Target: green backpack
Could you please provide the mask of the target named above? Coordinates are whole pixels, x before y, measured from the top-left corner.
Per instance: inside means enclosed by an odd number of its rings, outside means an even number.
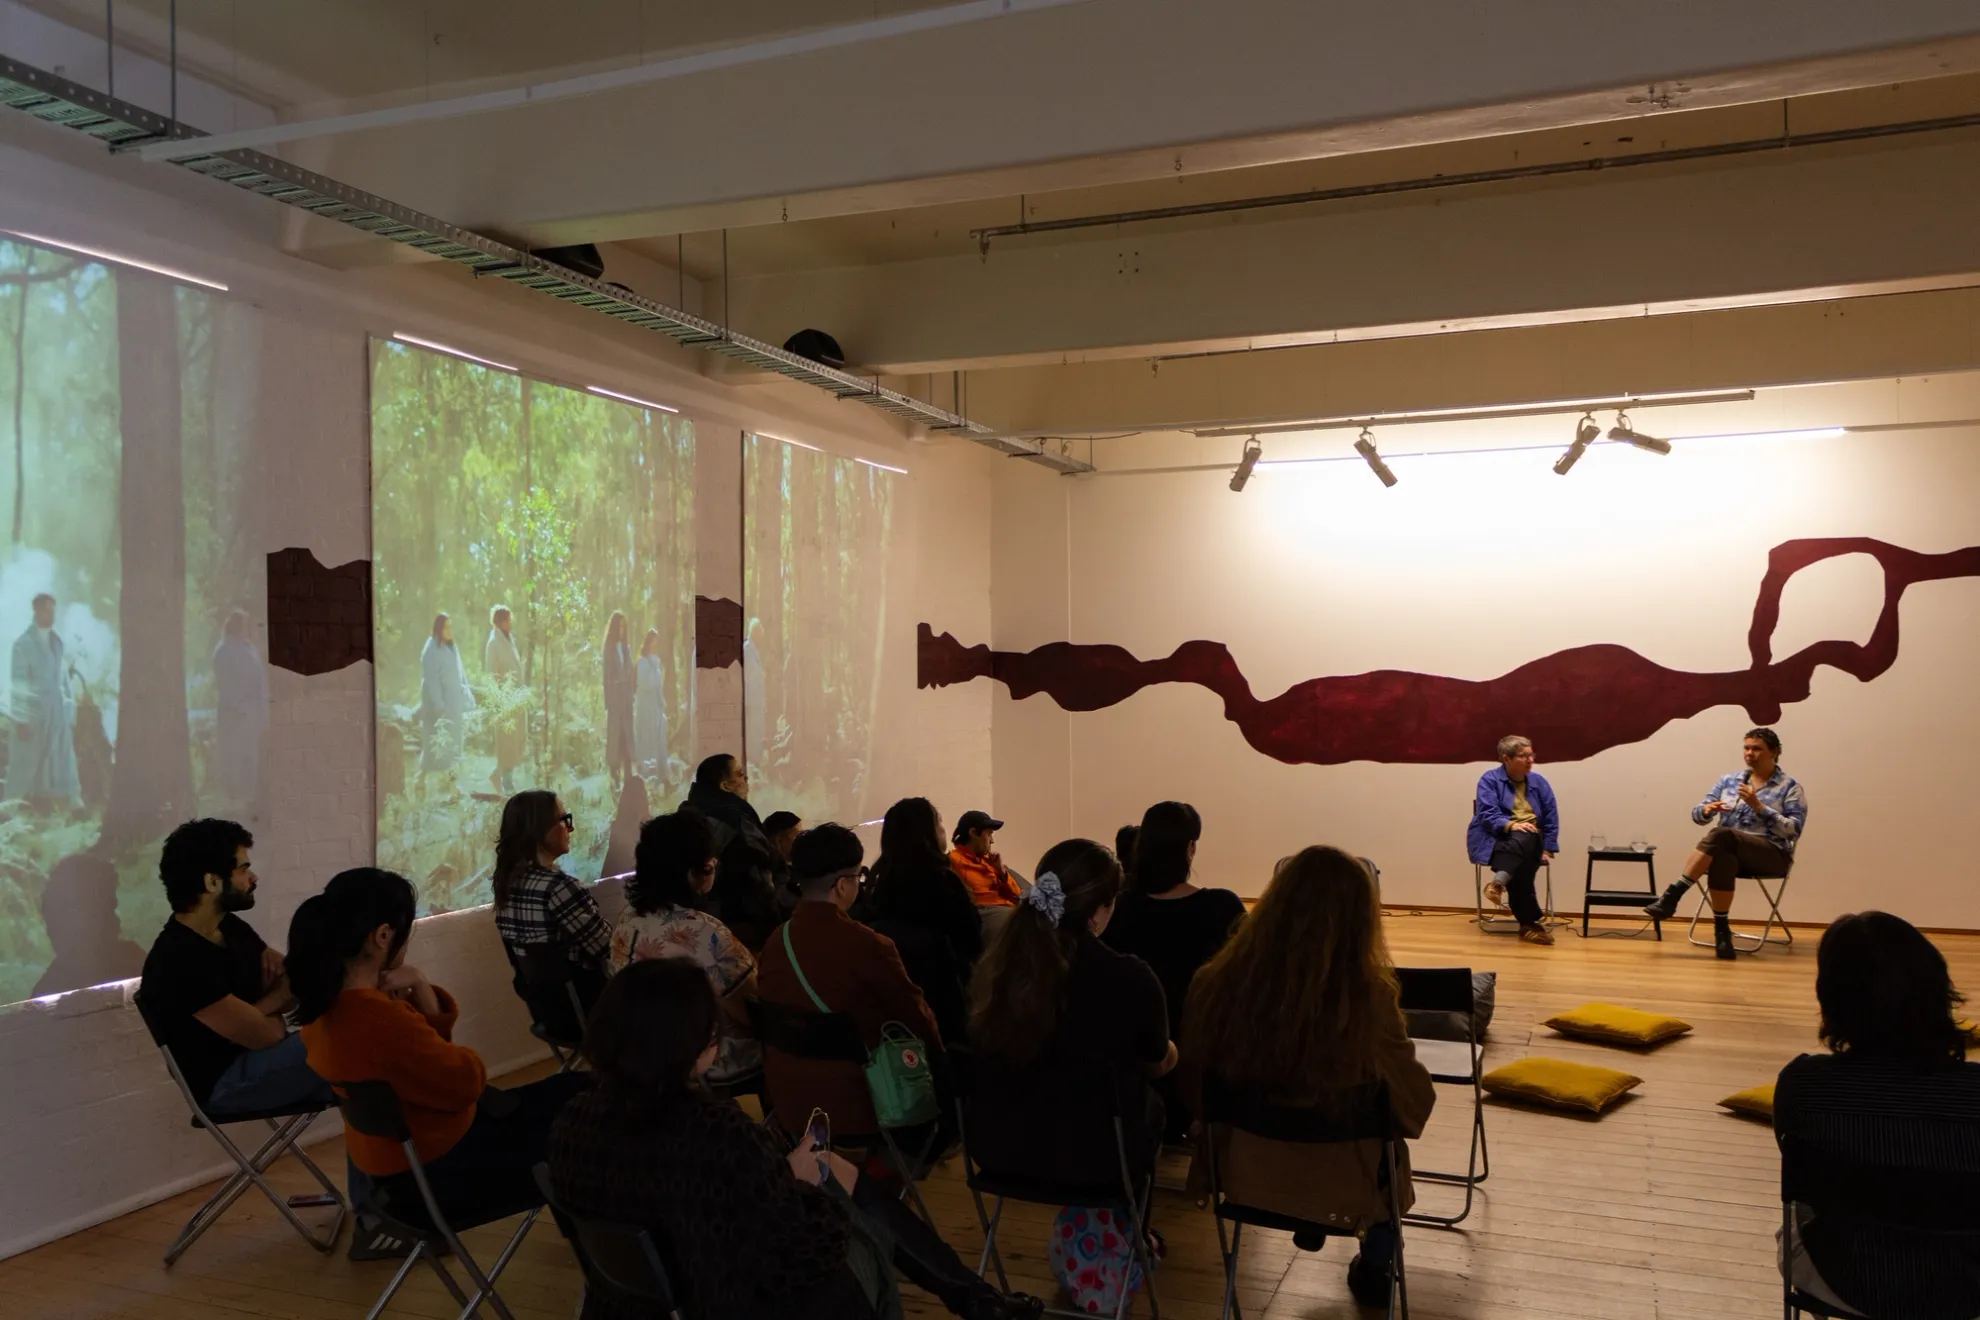
[[[864,1073],[879,1126],[886,1129],[912,1127],[932,1122],[938,1114],[938,1102],[925,1043],[901,1022],[891,1021],[882,1024],[880,1042],[870,1051]],[[834,1012],[809,984],[796,957],[787,921],[782,930],[783,945],[802,988],[822,1013]]]

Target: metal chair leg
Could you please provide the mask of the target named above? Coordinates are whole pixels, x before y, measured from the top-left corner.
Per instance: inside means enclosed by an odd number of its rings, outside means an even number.
[[[1732,937],[1736,948],[1749,954],[1761,952],[1769,943],[1784,948],[1792,948],[1794,941],[1793,934],[1779,911],[1778,903],[1784,895],[1786,877],[1780,877],[1773,892],[1767,889],[1765,879],[1757,877],[1739,877],[1752,880],[1768,902],[1769,911],[1760,934],[1756,936],[1733,930]],[[1687,929],[1687,939],[1695,946],[1703,948],[1714,947],[1714,940],[1700,939],[1696,930],[1709,905],[1709,893],[1701,882],[1699,900]],[[1782,933],[1778,938],[1772,934],[1777,924]]]

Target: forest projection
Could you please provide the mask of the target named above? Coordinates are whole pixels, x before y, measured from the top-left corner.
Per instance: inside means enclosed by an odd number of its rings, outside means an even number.
[[[612,821],[632,826],[681,799],[690,754],[694,578],[693,427],[686,419],[389,341],[374,339],[371,352],[374,628],[379,865],[403,872],[418,885],[424,911],[439,912],[485,903],[501,805],[513,791],[538,787],[558,792],[575,819],[575,843],[565,869],[584,879],[597,877],[609,851],[630,868],[630,849],[613,847]]]
[[[8,655],[7,728],[0,740],[0,1003],[134,976],[168,911],[156,871],[159,840],[176,823],[196,814],[226,815],[259,827],[269,691],[263,656],[265,572],[252,479],[265,437],[261,313],[248,305],[151,275],[12,240],[0,242],[0,629]]]
[[[896,474],[890,471],[773,438],[747,434],[744,441],[745,641],[743,651],[745,753],[753,802],[761,814],[788,808],[807,821],[858,822],[863,814],[878,815],[872,772],[874,733],[881,682]]]

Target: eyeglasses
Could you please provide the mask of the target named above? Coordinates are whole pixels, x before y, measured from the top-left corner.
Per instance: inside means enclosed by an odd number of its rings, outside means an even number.
[[[574,814],[567,812],[558,818],[558,823],[567,828],[574,828]]]

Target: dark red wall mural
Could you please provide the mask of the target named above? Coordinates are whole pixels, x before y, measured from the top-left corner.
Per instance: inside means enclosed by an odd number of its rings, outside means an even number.
[[[1757,724],[1779,721],[1784,705],[1807,699],[1814,669],[1826,665],[1868,682],[1891,668],[1899,648],[1899,606],[1905,589],[1914,583],[1980,575],[1980,545],[1941,554],[1920,553],[1866,537],[1793,540],[1772,549],[1747,634],[1752,666],[1730,672],[1698,673],[1668,669],[1620,645],[1596,644],[1557,652],[1483,682],[1397,670],[1310,679],[1269,700],[1257,698],[1224,643],[1190,640],[1162,659],[1141,660],[1118,646],[1054,643],[1020,654],[967,646],[922,624],[918,636],[918,687],[939,687],[985,677],[1004,683],[1016,699],[1043,692],[1068,711],[1088,711],[1113,706],[1153,683],[1192,683],[1215,692],[1251,747],[1284,763],[1336,764],[1360,760],[1399,763],[1466,763],[1487,760],[1498,737],[1512,730],[1529,735],[1550,761],[1576,760],[1649,737],[1666,724],[1720,705],[1740,705]],[[1797,571],[1828,559],[1858,553],[1874,556],[1884,573],[1884,604],[1869,642],[1821,641],[1777,662],[1770,654],[1784,587]]]
[[[324,566],[309,549],[292,547],[267,554],[268,663],[307,676],[332,672],[372,658],[370,561],[354,560],[333,568]]]

